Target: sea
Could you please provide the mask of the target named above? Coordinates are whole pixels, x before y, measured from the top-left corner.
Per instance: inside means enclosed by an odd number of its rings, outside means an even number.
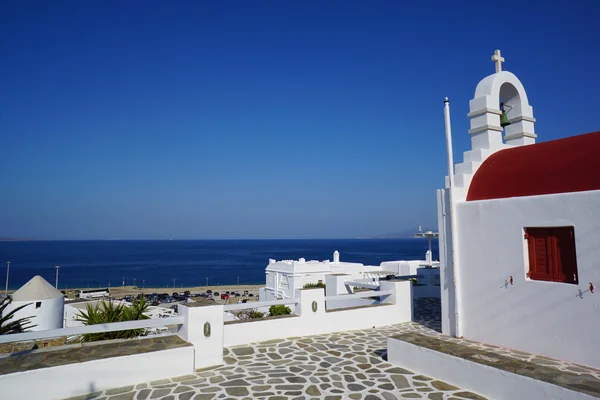
[[[265,284],[265,269],[270,259],[283,260],[304,258],[308,260],[332,260],[334,250],[339,250],[341,261],[358,262],[368,265],[378,265],[383,261],[424,259],[428,246],[427,239],[408,238],[404,239],[259,240],[169,240],[149,241],[145,240],[127,241],[6,241],[0,243],[0,287],[4,288],[4,278],[6,274],[6,262],[10,261],[9,289],[18,289],[35,275],[40,275],[54,285],[56,271],[55,266],[59,266],[59,289],[135,285],[139,287],[187,287],[208,285]],[[438,243],[435,239],[432,244],[433,257],[438,260]]]

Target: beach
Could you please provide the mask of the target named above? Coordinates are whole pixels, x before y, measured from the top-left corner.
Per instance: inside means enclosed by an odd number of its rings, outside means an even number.
[[[201,286],[189,287],[175,287],[144,288],[133,286],[128,286],[110,287],[110,293],[112,297],[122,297],[128,295],[136,295],[140,293],[148,294],[153,293],[166,293],[171,294],[175,292],[180,293],[187,291],[194,293],[206,293],[207,290],[211,290],[215,292],[223,293],[227,291],[243,293],[246,290],[256,296],[259,289],[266,285],[242,285]],[[73,289],[73,291],[78,290],[93,290],[86,288],[82,288],[78,289]]]

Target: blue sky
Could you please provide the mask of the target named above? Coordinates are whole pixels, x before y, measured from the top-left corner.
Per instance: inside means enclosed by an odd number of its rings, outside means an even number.
[[[521,78],[533,107],[540,142],[600,129],[597,110],[600,27],[597,23],[600,7],[597,0],[510,4],[505,2],[379,1],[238,1],[216,2],[67,1],[61,2],[2,1],[0,13],[0,236],[55,239],[176,238],[323,238],[371,235],[437,224],[435,190],[443,185],[446,163],[442,99],[447,95],[451,99],[455,160],[470,148],[467,113],[478,80],[495,71],[490,56],[499,47],[507,60],[503,67]]]

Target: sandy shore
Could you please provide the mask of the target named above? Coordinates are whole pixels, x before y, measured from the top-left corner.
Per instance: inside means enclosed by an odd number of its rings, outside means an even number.
[[[174,289],[173,287],[153,288],[144,288],[132,286],[127,286],[111,287],[110,292],[112,297],[122,297],[126,295],[135,295],[141,293],[166,293],[171,294],[175,292],[180,293],[188,290],[192,293],[204,293],[209,290],[220,292],[231,291],[243,293],[246,290],[255,295],[257,294],[260,288],[264,287],[264,285],[247,285],[241,284],[239,285],[208,286],[184,287],[177,287]],[[87,288],[81,288],[81,290],[92,290]],[[68,290],[75,292],[76,288]]]

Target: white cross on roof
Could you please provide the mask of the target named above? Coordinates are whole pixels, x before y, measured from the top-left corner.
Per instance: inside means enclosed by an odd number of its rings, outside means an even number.
[[[494,54],[491,58],[493,62],[494,61],[495,62],[496,72],[497,73],[502,71],[502,64],[505,60],[501,55],[501,54],[500,50],[495,50]]]

